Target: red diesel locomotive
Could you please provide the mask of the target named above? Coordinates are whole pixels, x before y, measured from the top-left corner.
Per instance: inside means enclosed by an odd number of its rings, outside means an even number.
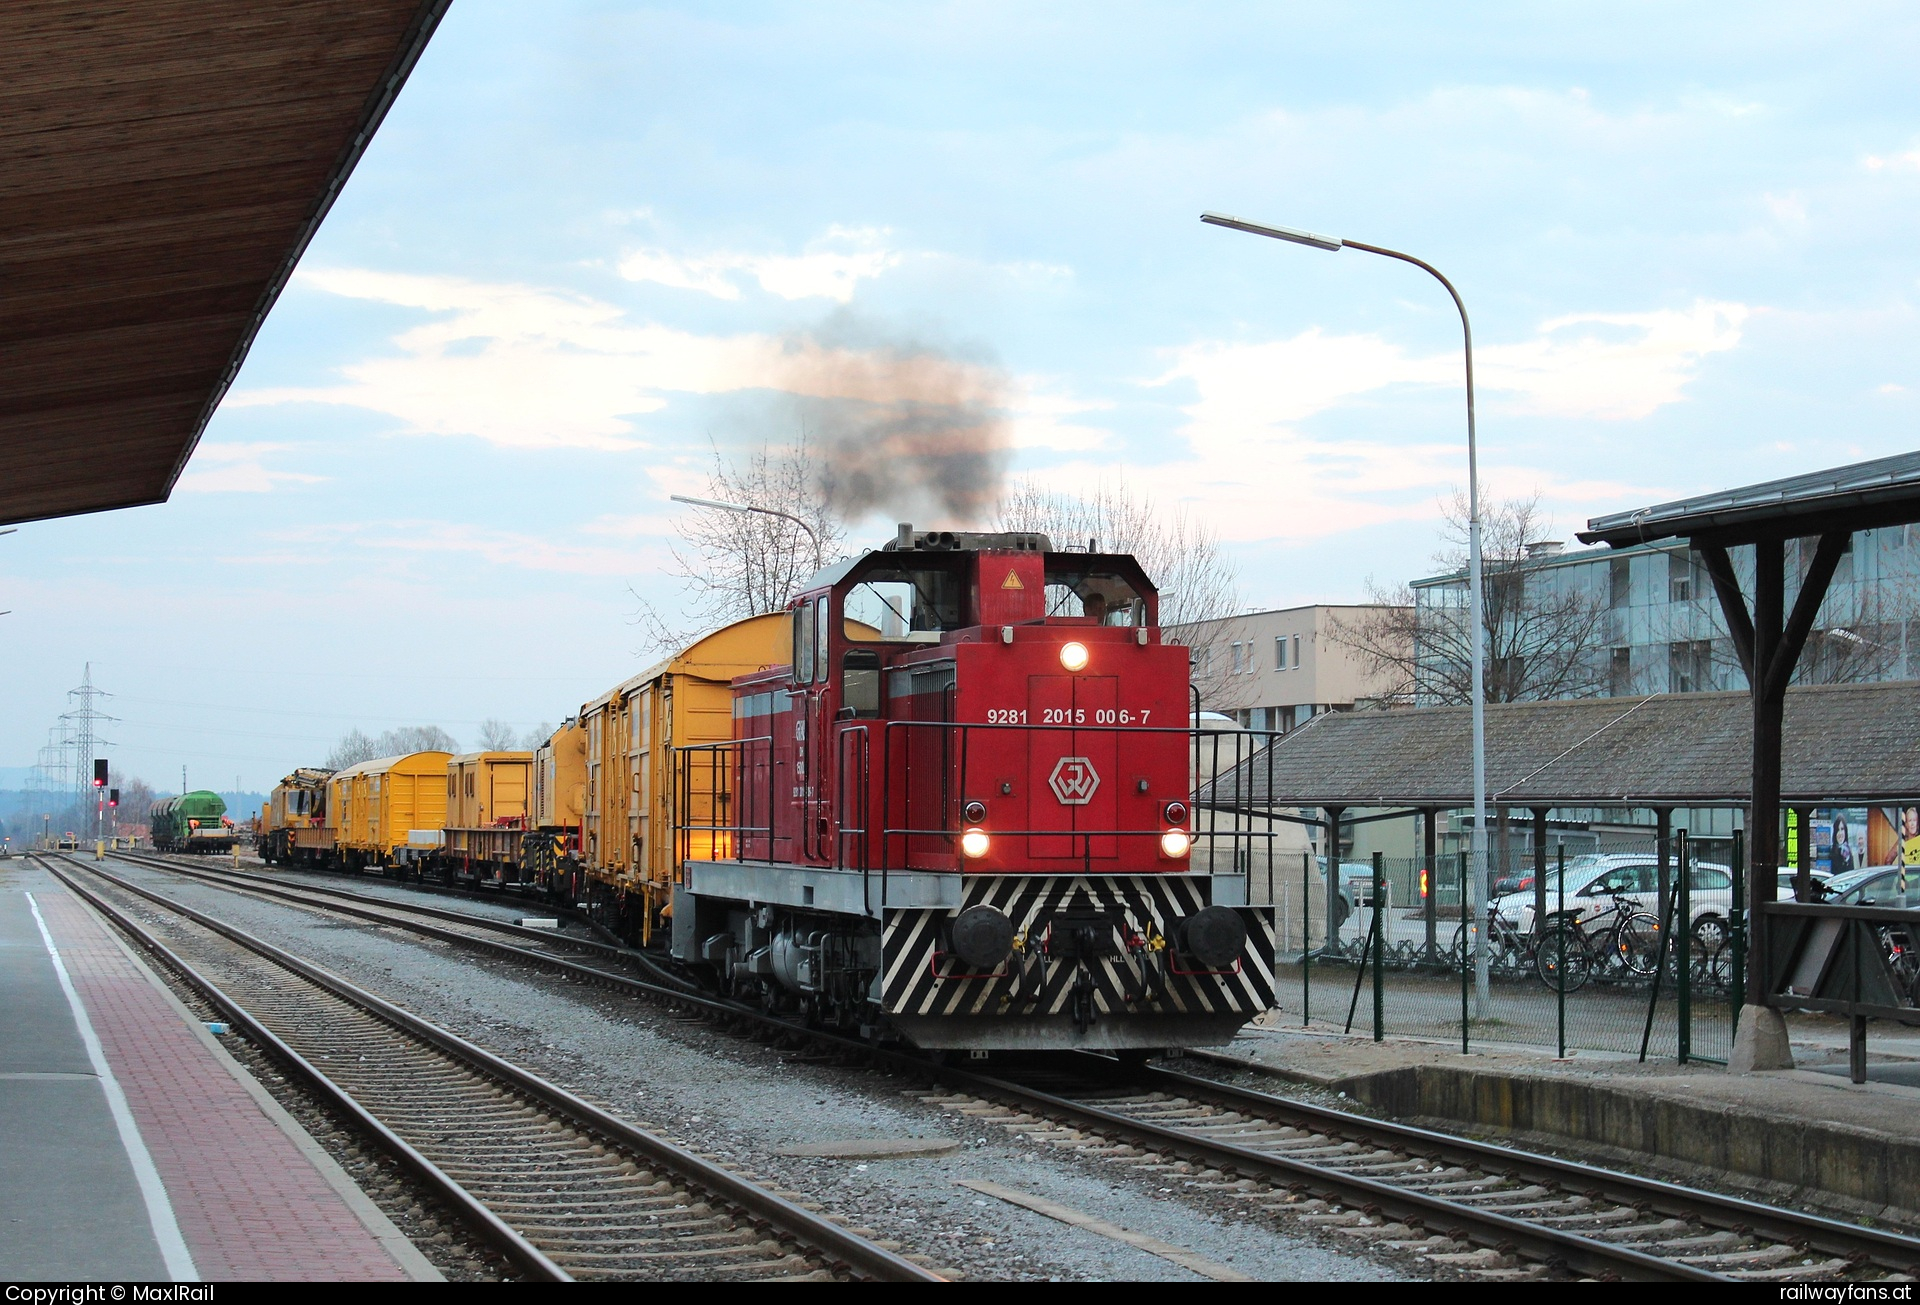
[[[822,571],[791,606],[791,663],[733,681],[733,739],[674,750],[678,876],[672,899],[672,951],[683,963],[711,969],[725,989],[938,1049],[1090,1048],[1136,1050],[1219,1043],[1273,1002],[1273,910],[1247,904],[1244,875],[1212,873],[1213,857],[1195,854],[1188,649],[1161,640],[1156,590],[1130,555],[1054,551],[1043,534],[915,533],[906,525],[887,547]]]

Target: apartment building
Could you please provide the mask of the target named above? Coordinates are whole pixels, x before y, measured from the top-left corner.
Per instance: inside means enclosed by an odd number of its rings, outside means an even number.
[[[1227,715],[1247,729],[1289,731],[1320,712],[1350,710],[1357,704],[1380,702],[1391,690],[1391,677],[1372,671],[1359,656],[1333,637],[1342,621],[1351,623],[1373,609],[1363,605],[1313,605],[1285,609],[1247,612],[1237,616],[1171,628],[1168,635],[1192,648],[1194,682],[1199,691],[1202,709]]]

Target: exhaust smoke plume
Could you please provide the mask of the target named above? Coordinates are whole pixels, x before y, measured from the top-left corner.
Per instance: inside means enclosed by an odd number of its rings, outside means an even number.
[[[997,505],[1012,452],[1007,409],[1010,381],[997,366],[964,360],[920,346],[894,344],[862,349],[827,347],[808,339],[793,350],[787,384],[797,394],[816,467],[817,489],[829,508],[843,519],[856,520],[870,513],[885,513],[894,519],[960,526],[982,522]]]

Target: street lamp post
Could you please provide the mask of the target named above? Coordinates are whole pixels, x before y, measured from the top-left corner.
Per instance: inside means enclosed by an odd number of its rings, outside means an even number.
[[[1489,1012],[1488,950],[1481,902],[1487,887],[1487,809],[1485,723],[1484,609],[1471,328],[1463,300],[1451,282],[1436,268],[1419,258],[1394,250],[1296,229],[1256,223],[1216,213],[1204,213],[1202,222],[1333,252],[1349,247],[1414,265],[1430,274],[1444,286],[1458,309],[1464,336],[1469,474],[1469,563],[1471,652],[1474,818],[1465,910],[1474,943],[1477,1014],[1484,1018]],[[1329,867],[1338,864],[1337,838],[1329,852]]]
[[[754,513],[781,518],[791,522],[800,527],[808,536],[812,545],[816,572],[823,566],[823,555],[820,540],[816,532],[799,516],[781,510],[752,505],[748,505],[675,494],[670,496],[671,501],[719,510],[740,513]]]

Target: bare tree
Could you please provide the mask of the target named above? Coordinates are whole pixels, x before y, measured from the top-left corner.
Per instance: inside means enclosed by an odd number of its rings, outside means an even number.
[[[1227,700],[1242,689],[1219,650],[1233,638],[1239,606],[1237,573],[1212,530],[1182,506],[1162,511],[1148,493],[1134,493],[1122,479],[1097,483],[1089,492],[1077,494],[1048,490],[1028,476],[1002,497],[997,513],[999,529],[1047,533],[1056,549],[1084,549],[1133,554],[1160,592],[1160,623],[1168,642],[1191,645],[1194,678],[1208,707],[1231,708],[1246,704]]]
[[[781,516],[691,507],[677,522],[683,545],[674,548],[672,573],[682,578],[689,624],[705,629],[782,609],[815,570],[842,557],[845,528],[832,508],[830,491],[804,429],[790,446],[763,444],[737,463],[714,447],[704,497],[789,514],[805,526]],[[634,621],[642,628],[643,655],[677,652],[696,637],[667,619],[643,597]]]
[[[459,744],[450,734],[436,726],[418,725],[387,730],[374,739],[357,729],[351,730],[341,738],[330,753],[326,763],[328,769],[337,770],[378,758],[404,755],[421,751],[459,752]]]
[[[519,736],[513,727],[507,723],[496,718],[488,718],[480,723],[479,745],[483,751],[502,751],[515,749]]]
[[[1574,573],[1585,568],[1552,568],[1529,561],[1528,545],[1543,541],[1552,530],[1535,497],[1492,502],[1482,516],[1482,557],[1485,597],[1486,700],[1504,702],[1595,696],[1609,691],[1607,604]],[[1369,585],[1372,605],[1334,623],[1331,640],[1355,652],[1370,669],[1388,679],[1388,700],[1437,704],[1463,704],[1472,700],[1468,592],[1464,577],[1456,584],[1424,587],[1417,595],[1407,584],[1388,589]],[[1468,511],[1463,495],[1443,505],[1443,544],[1432,560],[1443,573],[1467,571]]]
[[[343,769],[383,755],[375,741],[356,728],[351,730],[338,741],[330,753],[325,764],[328,769],[335,770]]]
[[[544,721],[529,729],[522,738],[520,748],[527,750],[534,750],[546,745],[557,728],[551,721]]]
[[[461,747],[454,737],[439,727],[428,725],[399,727],[383,732],[378,741],[381,756],[392,756],[424,751],[459,752]]]

